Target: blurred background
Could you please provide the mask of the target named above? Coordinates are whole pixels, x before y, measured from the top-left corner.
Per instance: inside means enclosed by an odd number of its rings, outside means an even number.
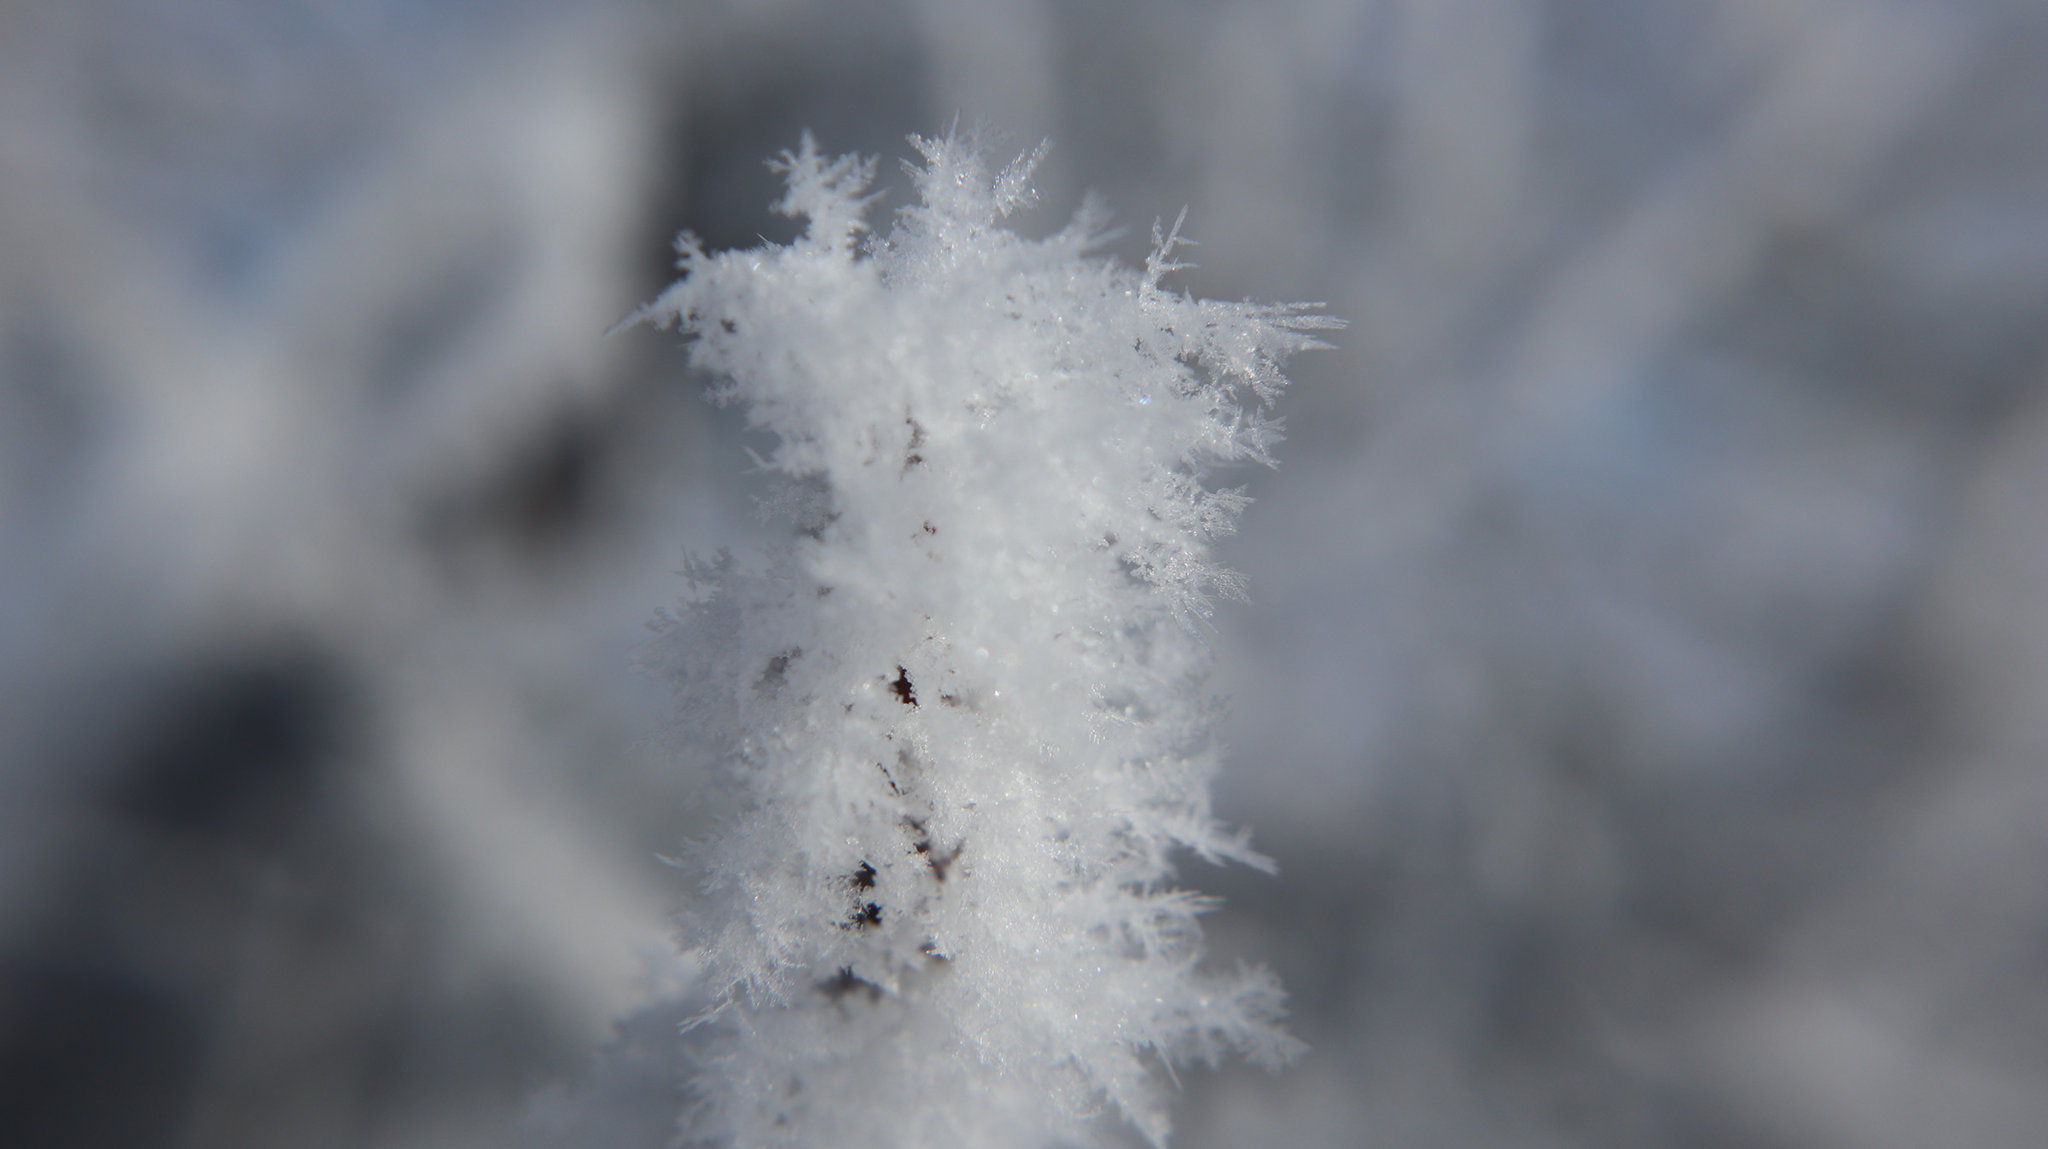
[[[1201,295],[1329,301],[1342,347],[1297,361],[1281,470],[1240,475],[1258,499],[1227,551],[1256,601],[1222,610],[1215,639],[1235,750],[1220,807],[1282,865],[1278,879],[1190,864],[1184,879],[1229,901],[1210,923],[1215,955],[1276,965],[1312,1052],[1287,1073],[1184,1074],[1177,1146],[1980,1147],[2042,1144],[2048,1111],[2048,6],[2019,0],[723,0],[562,3],[468,0],[14,0],[0,7],[0,1141],[30,1147],[500,1146],[584,1075],[618,1015],[663,990],[669,909],[686,893],[655,858],[696,826],[695,778],[664,749],[665,698],[630,665],[646,619],[681,593],[681,555],[761,540],[738,416],[702,403],[672,335],[603,330],[668,280],[670,238],[688,226],[719,248],[791,236],[763,161],[811,127],[826,150],[879,154],[899,204],[904,133],[985,122],[1015,149],[1055,141],[1026,231],[1052,231],[1093,187],[1132,229],[1119,254],[1138,259],[1150,219],[1189,207]],[[656,1099],[597,1144],[663,1144],[667,1080],[627,1083]]]

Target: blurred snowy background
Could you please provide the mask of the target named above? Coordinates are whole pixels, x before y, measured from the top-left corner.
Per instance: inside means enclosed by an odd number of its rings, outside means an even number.
[[[670,336],[602,331],[668,280],[668,240],[690,226],[717,248],[788,237],[763,160],[811,127],[827,150],[903,155],[902,134],[979,121],[1054,149],[1028,229],[1050,230],[1091,186],[1142,236],[1187,203],[1203,295],[1328,300],[1343,346],[1297,363],[1281,471],[1243,475],[1258,499],[1229,549],[1256,602],[1223,610],[1216,645],[1235,708],[1222,809],[1282,864],[1279,878],[1190,866],[1187,881],[1230,899],[1210,928],[1216,956],[1277,965],[1312,1053],[1287,1074],[1187,1074],[1178,1146],[1979,1147],[2041,1144],[2048,1097],[2048,6],[2016,0],[1047,0],[720,0],[554,4],[467,0],[17,0],[0,7],[0,1139],[17,1146],[500,1146],[535,1091],[579,1075],[616,1014],[650,992],[678,888],[654,857],[693,827],[692,780],[662,753],[663,697],[628,666],[645,619],[680,592],[680,555],[760,537],[738,419],[701,402]]]

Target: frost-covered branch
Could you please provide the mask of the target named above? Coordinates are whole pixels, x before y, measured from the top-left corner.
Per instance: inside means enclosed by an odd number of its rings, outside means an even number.
[[[701,1027],[686,1139],[741,1145],[1031,1146],[1093,1139],[1106,1109],[1160,1144],[1169,1130],[1158,1067],[1237,1054],[1277,1066],[1298,1048],[1277,1026],[1281,994],[1264,970],[1217,974],[1199,968],[1201,898],[1171,886],[1174,852],[1269,865],[1211,815],[1208,784],[1217,762],[1202,624],[1212,597],[1242,592],[1210,552],[1247,500],[1207,482],[1215,464],[1270,460],[1281,363],[1335,322],[1300,306],[1205,302],[1165,288],[1180,230],[1161,234],[1142,272],[1103,257],[1104,221],[1092,208],[1045,240],[1022,239],[1001,221],[1028,199],[1037,150],[997,173],[963,140],[914,138],[916,197],[885,235],[862,243],[872,164],[821,156],[809,138],[778,161],[789,189],[777,208],[807,221],[796,242],[708,255],[690,239],[680,245],[683,278],[637,316],[687,333],[690,363],[778,442],[765,463],[790,481],[793,537],[756,572],[728,560],[692,567],[693,599],[663,623],[649,659],[678,686],[693,733],[719,749],[741,801],[731,821],[692,855],[704,881],[685,933],[716,994]]]

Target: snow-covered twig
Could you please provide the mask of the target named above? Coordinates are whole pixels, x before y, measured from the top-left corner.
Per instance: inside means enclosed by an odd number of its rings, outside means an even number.
[[[970,142],[916,138],[915,195],[886,235],[863,241],[872,163],[822,157],[810,139],[777,161],[789,188],[777,209],[808,221],[797,241],[711,255],[686,239],[680,280],[637,316],[689,334],[689,362],[778,443],[765,460],[795,491],[792,539],[754,573],[727,561],[691,569],[697,597],[663,623],[649,659],[677,684],[693,734],[723,748],[738,811],[692,858],[704,881],[684,936],[713,985],[686,1138],[738,1145],[1028,1146],[1093,1140],[1110,1111],[1160,1145],[1169,1125],[1157,1066],[1240,1054],[1276,1067],[1299,1048],[1279,1027],[1278,984],[1261,969],[1221,975],[1200,968],[1202,899],[1171,886],[1175,852],[1269,865],[1210,814],[1208,782],[1217,765],[1202,627],[1212,596],[1241,590],[1210,552],[1247,500],[1208,482],[1214,464],[1270,458],[1281,363],[1336,323],[1305,306],[1206,302],[1166,289],[1178,224],[1139,272],[1098,254],[1105,235],[1099,211],[1040,241],[1021,238],[1001,222],[1026,199],[1040,148],[996,173]]]

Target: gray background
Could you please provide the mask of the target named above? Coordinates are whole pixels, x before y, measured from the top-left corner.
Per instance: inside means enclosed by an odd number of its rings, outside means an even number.
[[[1276,965],[1312,1053],[1285,1075],[1184,1073],[1178,1145],[1962,1147],[2040,1144],[2048,1113],[2048,387],[2048,8],[2033,3],[1816,0],[711,1],[668,3],[14,1],[0,8],[0,1137],[17,1146],[498,1146],[664,978],[668,908],[686,893],[653,856],[693,829],[693,778],[663,750],[664,698],[628,664],[646,618],[681,592],[680,555],[761,538],[738,418],[700,402],[672,337],[599,333],[666,281],[668,239],[688,225],[718,248],[788,237],[763,160],[811,127],[827,150],[903,156],[903,133],[985,122],[1015,150],[1054,139],[1029,231],[1051,230],[1092,186],[1131,227],[1130,260],[1152,218],[1189,206],[1200,294],[1329,301],[1343,346],[1297,362],[1281,470],[1241,475],[1258,499],[1227,551],[1256,600],[1221,611],[1215,645],[1234,707],[1221,809],[1282,864],[1278,879],[1189,865],[1186,880],[1229,899],[1210,927],[1216,957]]]

